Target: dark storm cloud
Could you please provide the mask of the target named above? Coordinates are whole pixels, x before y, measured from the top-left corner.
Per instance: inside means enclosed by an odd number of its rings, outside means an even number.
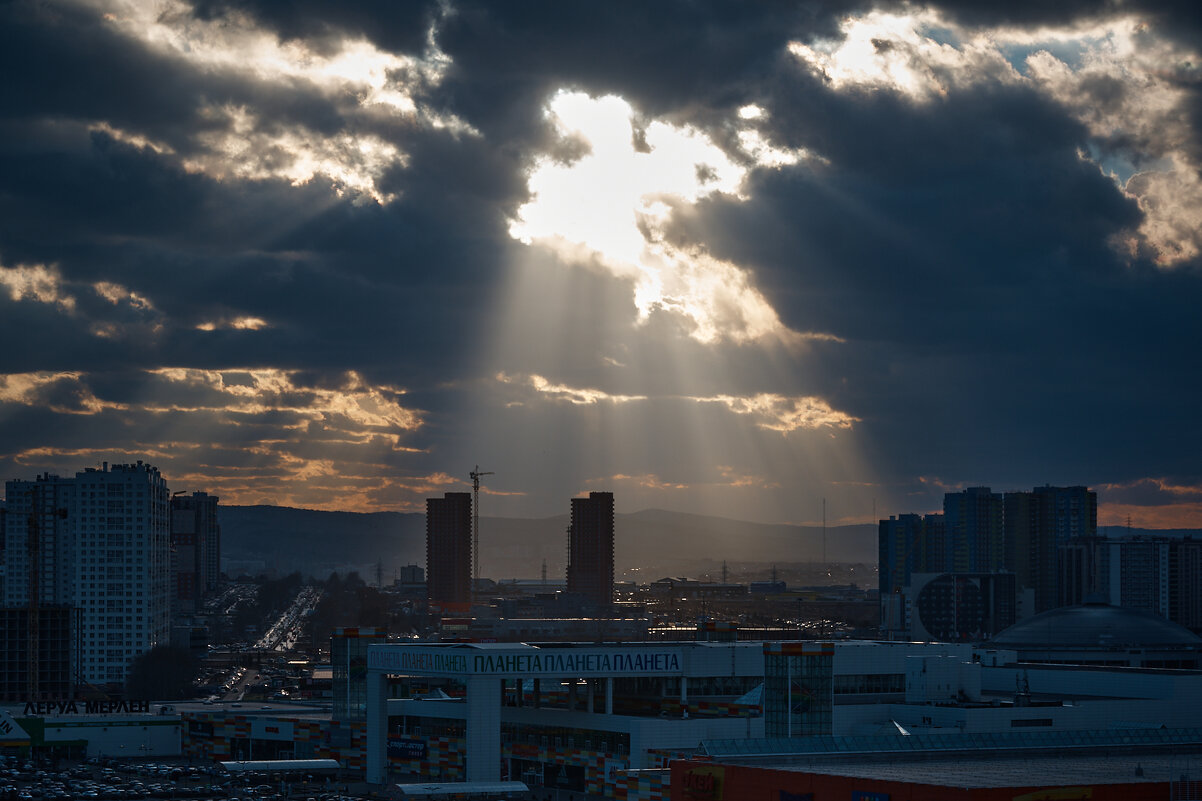
[[[124,360],[142,352],[149,366],[164,363],[225,367],[231,364],[364,365],[387,361],[416,377],[429,357],[439,362],[460,350],[474,334],[472,322],[489,303],[498,274],[497,256],[510,241],[504,227],[505,194],[519,187],[471,137],[417,147],[419,167],[392,180],[402,198],[386,207],[342,197],[321,180],[296,188],[280,180],[230,184],[185,172],[164,157],[98,133],[79,149],[0,155],[0,258],[5,263],[54,263],[69,281],[113,280],[150,298],[167,328],[158,337],[135,337],[135,350],[116,350],[77,331],[43,324],[64,347],[48,349],[60,358],[75,353],[74,365],[113,366],[105,355]],[[264,332],[196,331],[195,326],[213,317],[255,315],[269,323]],[[29,369],[23,353],[9,353],[5,369]],[[396,349],[376,343],[425,341],[429,349]],[[20,325],[28,303],[0,325]],[[75,292],[81,299],[95,296],[85,285]],[[464,163],[478,166],[468,180]]]
[[[758,280],[788,325],[832,332],[848,341],[819,377],[819,393],[857,418],[893,464],[920,474],[969,476],[987,461],[992,475],[1019,483],[1035,468],[1059,480],[1097,481],[1099,463],[1130,477],[1187,468],[1200,436],[1190,406],[1202,384],[1197,370],[1185,370],[1202,327],[1193,310],[1202,294],[1202,274],[1192,265],[1169,272],[1123,261],[1107,242],[1140,222],[1140,211],[1097,168],[1077,155],[1088,139],[1082,126],[1029,90],[986,85],[923,104],[880,92],[829,92],[803,86],[776,98],[773,134],[778,140],[809,148],[830,160],[829,164],[761,172],[746,203],[717,199],[677,218],[679,241],[705,240],[718,255],[754,269]]]
[[[951,481],[1128,482],[1150,475],[1190,475],[1186,455],[1202,444],[1189,407],[1202,379],[1188,346],[1202,339],[1197,265],[1166,270],[1119,256],[1110,241],[1143,221],[1138,205],[1077,151],[1119,155],[1138,167],[1172,143],[1157,126],[1104,139],[1038,89],[983,77],[924,104],[890,90],[836,87],[807,73],[785,49],[789,42],[839,37],[843,15],[870,9],[871,3],[450,3],[284,3],[202,0],[181,13],[192,24],[230,32],[258,25],[285,44],[328,57],[356,37],[417,60],[395,72],[418,111],[361,104],[363,86],[250,68],[241,62],[197,63],[187,53],[154,46],[79,6],[13,2],[0,8],[0,148],[0,268],[44,268],[71,304],[0,290],[0,338],[36,342],[0,355],[0,374],[79,371],[0,401],[0,431],[23,468],[59,452],[67,463],[136,442],[171,469],[251,492],[331,502],[348,496],[400,504],[438,484],[437,472],[484,457],[509,472],[510,489],[562,494],[622,473],[628,482],[730,486],[792,476],[772,497],[774,513],[787,517],[796,483],[821,484],[842,443],[825,430],[779,434],[716,398],[761,393],[820,398],[859,420],[851,434],[878,460],[871,468],[909,489],[924,475]],[[754,172],[741,197],[679,205],[669,236],[747,269],[787,326],[842,338],[789,347],[698,342],[663,308],[638,321],[631,282],[588,260],[576,266],[511,240],[507,224],[530,195],[525,180],[539,156],[580,157],[579,142],[557,141],[543,109],[558,89],[621,94],[643,125],[660,119],[701,129],[737,157],[735,110],[754,101],[768,112],[759,129],[774,145],[805,148],[823,161]],[[378,199],[319,173],[305,182],[286,177],[289,149],[345,139],[395,146],[398,157],[372,177]],[[974,26],[1059,24],[1123,14],[1131,5],[947,2],[938,5],[952,21]],[[1133,98],[1131,85],[1099,72],[1079,86],[1099,113],[1122,116]],[[1139,5],[1156,37],[1193,18],[1152,0]],[[1191,152],[1197,160],[1197,76],[1178,64],[1173,78],[1193,102]],[[574,405],[582,390],[648,399]],[[423,71],[431,26],[444,71]],[[566,390],[539,393],[534,375]],[[193,367],[195,376],[150,371]]]
[[[1161,35],[1196,46],[1198,36],[1202,31],[1202,10],[1193,0],[1067,0],[1051,3],[1038,0],[1017,0],[1000,4],[989,0],[936,0],[929,5],[939,9],[952,21],[967,26],[1009,26],[1017,28],[1032,28],[1087,23],[1128,15],[1133,16],[1155,27]]]
[[[274,31],[284,40],[302,40],[306,45],[324,44],[325,49],[336,50],[347,36],[367,38],[383,48],[394,52],[421,53],[427,45],[427,36],[433,21],[441,15],[439,2],[432,0],[413,0],[383,4],[369,0],[343,0],[337,4],[316,0],[282,3],[271,0],[197,0],[193,5],[193,12],[201,19],[229,18],[232,13],[241,12],[249,15],[258,23]]]
[[[259,110],[262,126],[302,125],[317,135],[331,135],[349,124],[341,115],[348,99],[330,95],[306,80],[286,77],[266,79],[239,71],[236,66],[213,65],[203,70],[120,33],[96,11],[70,6],[13,2],[0,7],[0,71],[15,78],[0,83],[0,118],[20,120],[30,126],[40,122],[101,121],[168,144],[183,155],[196,150],[196,136],[227,128],[229,121],[208,111],[225,106],[247,106]]]
[[[992,3],[987,0],[939,0],[932,5],[944,11],[954,20],[963,24],[983,26],[1010,25],[1017,27],[1027,27],[1045,25],[1058,25],[1106,17],[1124,11],[1133,5],[1114,0],[1066,0],[1062,2],[1048,3],[1037,0],[1017,0],[1005,3]]]
[[[1109,500],[1116,503],[1143,506],[1160,506],[1176,504],[1184,502],[1202,502],[1202,491],[1197,484],[1199,476],[1167,477],[1163,479],[1140,479],[1124,485],[1117,484],[1104,486],[1098,489]]]

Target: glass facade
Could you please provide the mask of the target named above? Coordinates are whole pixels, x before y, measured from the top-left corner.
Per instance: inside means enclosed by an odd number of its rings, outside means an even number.
[[[331,638],[331,659],[333,694],[332,717],[334,721],[365,721],[367,717],[367,648],[371,644],[388,642],[385,629],[360,627],[356,628],[337,628]]]
[[[834,695],[868,695],[891,694],[905,694],[905,674],[847,674],[834,677],[833,689]]]
[[[764,646],[765,672],[763,697],[765,736],[769,738],[788,738],[832,734],[832,726],[834,645],[830,643],[797,642],[793,643],[769,643]]]

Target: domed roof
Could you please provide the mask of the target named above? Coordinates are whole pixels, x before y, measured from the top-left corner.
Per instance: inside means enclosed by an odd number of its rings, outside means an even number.
[[[1098,603],[1052,609],[1016,623],[995,636],[988,644],[1002,648],[1079,649],[1141,647],[1202,649],[1202,639],[1182,626],[1149,612]]]

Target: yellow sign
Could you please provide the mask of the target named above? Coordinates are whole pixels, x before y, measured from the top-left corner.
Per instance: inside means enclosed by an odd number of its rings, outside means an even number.
[[[723,791],[724,768],[719,766],[693,767],[685,772],[683,779],[684,798],[690,801],[723,801]]]

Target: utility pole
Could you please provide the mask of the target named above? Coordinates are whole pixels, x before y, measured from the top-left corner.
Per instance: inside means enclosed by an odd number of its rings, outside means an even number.
[[[480,578],[479,563],[479,497],[480,477],[487,475],[494,475],[492,471],[481,472],[478,463],[474,470],[469,473],[473,483],[473,547],[472,551],[473,569],[473,582],[472,591],[475,592],[476,585]]]

